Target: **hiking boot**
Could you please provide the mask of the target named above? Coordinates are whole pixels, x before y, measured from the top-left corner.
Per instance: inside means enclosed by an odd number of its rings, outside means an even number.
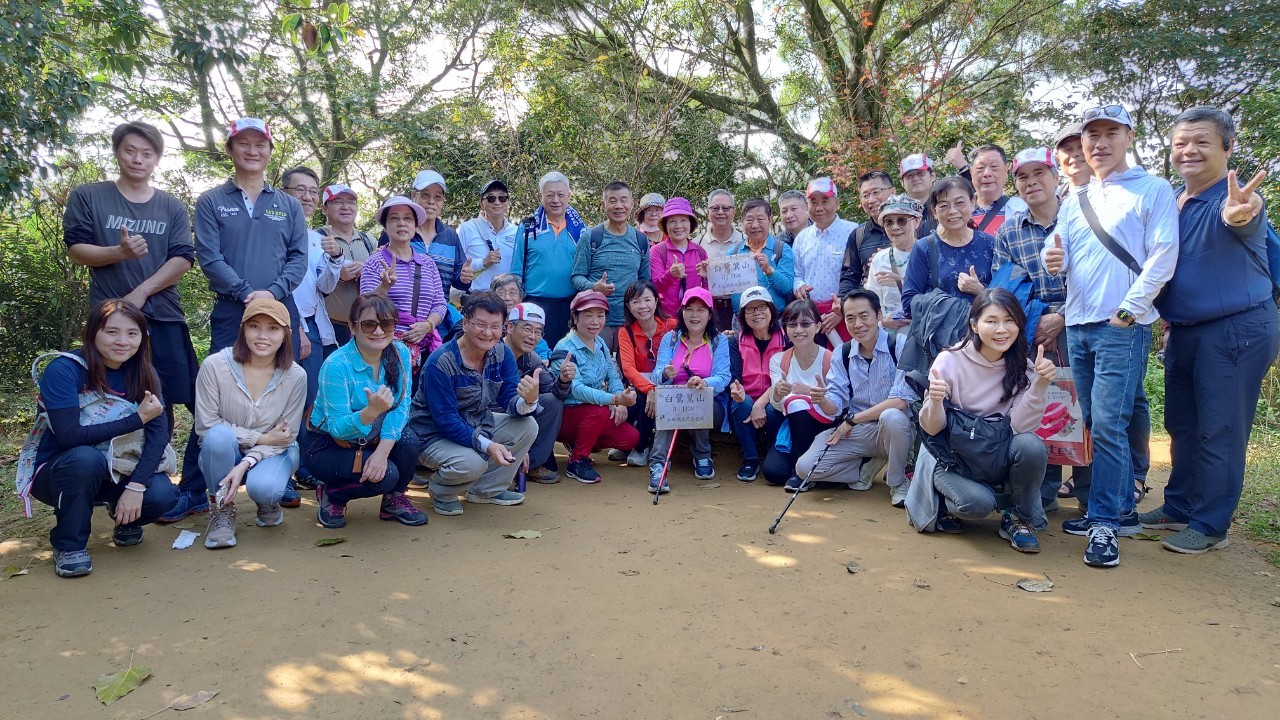
[[[260,527],[274,527],[280,525],[284,519],[284,514],[280,503],[274,503],[270,505],[257,504],[257,512],[255,520],[256,525]]]
[[[177,523],[191,514],[205,513],[210,510],[209,498],[203,489],[197,492],[190,492],[178,491],[174,506],[156,519],[155,523],[160,525]]]
[[[1107,526],[1095,524],[1088,529],[1088,543],[1084,555],[1084,564],[1095,567],[1114,567],[1119,565],[1118,541],[1115,531]]]
[[[560,481],[558,473],[544,466],[540,466],[529,471],[527,475],[527,479],[539,484],[556,484]]]
[[[432,498],[433,509],[438,514],[445,516],[457,516],[463,514],[463,509],[460,501],[456,499],[448,501],[445,501]]]
[[[493,496],[488,497],[484,497],[468,492],[466,496],[467,502],[477,504],[493,504],[503,506],[511,506],[518,505],[524,502],[525,496],[521,493],[505,490]]]
[[[714,463],[710,458],[694,459],[694,475],[697,480],[709,480],[715,477]]]
[[[383,495],[379,515],[379,520],[390,521],[397,521],[407,526],[420,526],[428,523],[428,516],[414,505],[404,493],[394,492]]]
[[[1040,545],[1031,524],[1007,511],[1003,513],[999,534],[1003,538],[1009,541],[1012,547],[1016,550],[1023,553],[1040,553]]]
[[[1162,505],[1156,509],[1138,514],[1137,517],[1142,528],[1162,530],[1181,531],[1188,529],[1188,524],[1184,521],[1179,521],[1164,512],[1166,506]]]
[[[1139,521],[1139,517],[1135,512],[1121,517],[1119,528],[1113,531],[1117,537],[1131,537],[1139,533],[1143,527]],[[1086,536],[1094,522],[1086,516],[1063,521],[1062,529],[1065,533],[1080,536]]]
[[[910,480],[906,480],[891,490],[891,505],[897,508],[901,508],[905,506],[911,482]]]
[[[236,507],[234,503],[228,502],[219,508],[215,508],[211,511],[209,523],[206,532],[204,544],[206,548],[211,549],[234,547],[237,542],[235,534]]]
[[[300,495],[295,488],[294,480],[291,478],[288,483],[279,503],[281,507],[290,508],[296,508],[301,506],[301,499]]]
[[[1217,536],[1207,536],[1193,529],[1186,528],[1166,538],[1162,542],[1163,547],[1174,552],[1197,555],[1212,550],[1226,548],[1230,544],[1227,535]]]
[[[626,458],[626,465],[633,467],[645,467],[648,463],[648,453],[647,449],[641,449],[637,448],[629,452]]]
[[[648,489],[648,493],[670,493],[670,484],[666,482],[664,476],[665,463],[654,463],[649,465],[649,469],[650,479]]]
[[[581,460],[572,460],[568,463],[566,474],[571,478],[575,479],[584,484],[595,484],[601,482],[601,477],[599,473],[594,470],[593,464],[589,457]]]
[[[611,449],[608,453],[607,457],[610,462],[623,462],[627,460],[628,456],[627,451],[616,449]]]
[[[332,503],[329,499],[324,485],[319,485],[316,490],[318,506],[317,519],[320,524],[327,528],[341,528],[346,526],[345,513],[345,504],[340,505]]]
[[[113,542],[118,547],[127,547],[136,545],[142,542],[144,532],[141,526],[135,527],[131,527],[116,525],[113,531]]]
[[[70,551],[54,550],[54,568],[57,576],[67,578],[84,576],[92,573],[92,564],[90,555],[86,549]]]
[[[314,490],[318,483],[312,475],[304,469],[301,469],[295,473],[293,480],[293,486],[295,489],[300,488],[308,490]]]
[[[760,464],[758,459],[754,460],[745,460],[737,471],[737,480],[745,482],[754,482],[757,478],[759,471]]]

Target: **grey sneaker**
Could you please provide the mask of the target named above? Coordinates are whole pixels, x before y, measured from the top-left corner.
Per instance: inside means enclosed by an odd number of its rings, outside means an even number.
[[[1226,548],[1230,544],[1227,535],[1217,536],[1208,536],[1190,528],[1186,528],[1164,539],[1161,545],[1166,549],[1180,553],[1197,555],[1212,550]]]
[[[1168,515],[1164,511],[1164,505],[1153,510],[1141,513],[1138,513],[1137,517],[1141,527],[1148,529],[1179,531],[1185,531],[1189,525],[1185,522],[1178,521]]]
[[[610,449],[607,456],[610,462],[622,462],[628,460],[628,454],[626,451],[617,449]]]
[[[535,483],[544,484],[555,484],[560,482],[558,473],[543,466],[531,469],[528,473],[527,478]]]
[[[236,507],[234,503],[228,503],[220,508],[215,506],[211,507],[209,524],[206,531],[205,547],[209,549],[216,549],[236,546],[235,526],[236,514]]]
[[[648,464],[648,450],[634,449],[627,455],[626,464],[632,467],[646,467]]]
[[[92,573],[92,564],[90,555],[86,549],[68,551],[54,550],[54,568],[57,576],[67,578],[84,576]]]
[[[513,506],[523,503],[525,498],[524,494],[508,490],[504,490],[496,495],[488,497],[481,496],[468,492],[465,499],[470,503],[477,504],[493,504],[503,506]]]
[[[893,507],[900,508],[904,507],[910,487],[911,480],[908,479],[899,485],[891,489],[891,504]]]
[[[257,504],[257,513],[255,521],[259,527],[272,527],[280,525],[284,519],[283,509],[279,503],[268,505]]]
[[[457,516],[463,514],[463,509],[460,501],[456,499],[447,501],[432,498],[432,503],[434,511],[438,514],[444,516]]]

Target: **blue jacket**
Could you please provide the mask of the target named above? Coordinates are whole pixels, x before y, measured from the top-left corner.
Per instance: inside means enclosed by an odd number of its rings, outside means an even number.
[[[620,372],[613,361],[608,348],[601,338],[596,338],[594,352],[590,351],[576,332],[572,331],[555,346],[556,354],[562,351],[571,352],[578,371],[571,385],[570,396],[565,401],[566,406],[582,404],[609,405],[614,394],[624,390]],[[551,373],[558,376],[563,358],[551,362]]]

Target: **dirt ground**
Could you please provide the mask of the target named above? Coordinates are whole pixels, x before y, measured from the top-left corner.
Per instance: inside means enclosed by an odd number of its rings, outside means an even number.
[[[1122,540],[1122,566],[1099,571],[1082,565],[1083,540],[1055,529],[1075,509],[1053,513],[1041,555],[1020,555],[997,537],[995,519],[961,536],[922,536],[911,530],[881,484],[868,493],[815,491],[799,498],[774,537],[766,530],[787,499],[778,489],[734,481],[730,459],[723,459],[713,487],[698,487],[685,462],[673,469],[673,492],[653,507],[640,469],[606,469],[604,484],[533,486],[523,507],[467,506],[463,517],[432,517],[424,529],[377,521],[376,501],[353,502],[343,531],[318,528],[311,498],[278,529],[254,528],[251,511],[241,513],[238,548],[170,550],[177,529],[149,527],[142,546],[116,550],[104,511],[95,522],[93,575],[76,581],[55,578],[43,538],[0,542],[0,565],[32,563],[30,574],[0,583],[0,603],[9,618],[0,646],[0,693],[19,718],[143,718],[181,695],[218,689],[218,696],[183,719],[358,718],[422,719],[683,718],[714,720],[876,718],[1275,718],[1280,707],[1280,607],[1280,575],[1247,540],[1199,558],[1172,554],[1155,542]],[[141,688],[109,707],[98,704],[90,687],[100,675],[127,667],[131,660],[155,673]],[[1051,593],[1032,594],[1011,584],[1046,574],[1056,583]],[[504,532],[542,530],[538,540],[503,539]],[[325,537],[346,537],[343,544],[315,547]],[[1159,487],[1142,507],[1158,503]]]

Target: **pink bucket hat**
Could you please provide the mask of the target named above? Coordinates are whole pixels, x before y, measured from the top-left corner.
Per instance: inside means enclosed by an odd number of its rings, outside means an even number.
[[[689,217],[691,222],[690,234],[695,232],[699,223],[689,201],[682,197],[674,197],[666,201],[659,223],[665,234],[666,230],[666,222],[669,217],[684,215]]]

